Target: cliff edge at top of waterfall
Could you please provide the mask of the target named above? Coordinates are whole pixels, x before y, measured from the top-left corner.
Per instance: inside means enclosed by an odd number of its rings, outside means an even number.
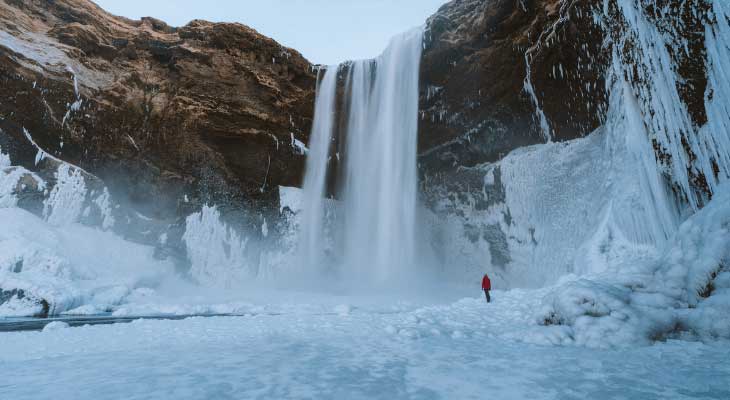
[[[148,215],[163,216],[185,215],[178,208],[184,193],[190,200],[186,207],[207,202],[230,204],[261,201],[274,205],[279,185],[297,185],[301,178],[304,156],[294,144],[294,138],[305,143],[311,125],[315,79],[311,64],[297,51],[289,49],[243,25],[195,20],[182,27],[172,27],[151,17],[136,21],[111,15],[88,0],[29,1],[5,0],[0,1],[0,78],[4,84],[0,100],[0,145],[15,162],[31,168],[37,151],[28,141],[23,127],[46,152],[95,173],[107,183],[114,196],[145,207]]]

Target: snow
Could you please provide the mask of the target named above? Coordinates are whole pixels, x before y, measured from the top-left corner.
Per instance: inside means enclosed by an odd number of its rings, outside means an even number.
[[[280,210],[282,213],[284,209],[288,207],[292,211],[296,213],[302,210],[302,193],[301,189],[294,187],[288,187],[280,186],[279,189],[280,199],[279,197],[280,206]]]
[[[624,265],[599,274],[573,278],[563,278],[567,282],[556,286],[544,300],[543,309],[537,315],[538,323],[566,328],[564,341],[595,347],[647,344],[658,338],[669,336],[696,336],[702,338],[730,338],[730,272],[727,265],[730,255],[730,185],[722,185],[717,191],[714,199],[703,209],[683,223],[674,237],[656,256],[634,264]],[[702,293],[712,284],[713,292],[706,300]]]
[[[43,311],[43,308],[36,297],[32,296],[22,296],[15,294],[2,304],[0,304],[0,316],[7,317],[24,317],[36,315],[40,315]]]
[[[58,226],[69,224],[78,221],[82,214],[84,203],[86,196],[86,188],[85,181],[80,171],[64,163],[59,166],[55,174],[56,182],[49,196],[44,202],[44,207],[43,214],[49,223]]]
[[[43,332],[47,332],[56,331],[64,329],[68,329],[70,327],[67,323],[60,321],[54,321],[49,323],[43,328]]]
[[[9,207],[15,207],[17,204],[17,191],[25,188],[26,184],[23,179],[28,179],[25,182],[34,184],[38,190],[44,190],[46,184],[40,177],[22,167],[11,165],[11,161],[9,156],[2,153],[2,149],[0,147],[0,208]]]
[[[215,207],[205,206],[200,212],[189,216],[186,220],[186,230],[183,236],[183,240],[186,245],[188,257],[192,265],[190,272],[191,276],[199,282],[205,284],[224,284],[232,279],[244,279],[248,271],[243,269],[245,265],[247,240],[239,236],[237,232],[226,225],[221,219],[220,213]]]
[[[121,303],[138,288],[155,288],[164,277],[170,280],[174,279],[173,266],[169,262],[156,260],[153,255],[155,249],[126,241],[111,233],[72,223],[59,227],[19,208],[0,208],[0,221],[4,221],[0,233],[0,288],[24,290],[27,296],[46,300],[49,304],[51,314],[58,314],[83,305],[93,304],[100,309],[109,309]],[[0,315],[32,315],[37,313],[38,304],[31,307],[27,302],[11,304],[14,310],[0,308]]]
[[[9,55],[15,60],[30,69],[40,72],[42,68],[59,73],[65,73],[72,69],[78,73],[78,82],[74,79],[75,88],[81,85],[93,88],[99,88],[110,84],[113,80],[110,74],[102,73],[88,68],[81,63],[71,58],[63,51],[64,46],[47,35],[26,31],[12,34],[2,29],[0,33],[0,42],[2,46],[23,57],[18,57],[14,54]],[[19,24],[16,28],[22,28]]]
[[[116,221],[112,213],[111,197],[109,192],[107,188],[104,188],[99,196],[96,197],[93,201],[100,211],[102,217],[101,226],[105,231],[113,227]]]
[[[356,307],[345,316],[330,312],[307,312],[304,304],[277,314],[254,314],[238,317],[191,318],[180,321],[142,321],[110,326],[90,326],[41,332],[5,333],[0,341],[0,362],[4,367],[3,393],[15,399],[73,398],[78,399],[134,398],[347,398],[390,399],[399,398],[520,399],[589,398],[598,399],[629,398],[727,398],[730,375],[730,347],[725,343],[713,343],[670,341],[642,348],[591,350],[580,347],[559,347],[516,341],[512,338],[532,332],[527,320],[519,318],[533,303],[525,300],[527,291],[494,292],[494,302],[487,306],[481,297],[464,299],[442,305],[401,308],[383,301],[377,308]]]
[[[0,168],[10,167],[11,163],[10,159],[8,155],[3,153],[2,151],[2,147],[0,147]]]

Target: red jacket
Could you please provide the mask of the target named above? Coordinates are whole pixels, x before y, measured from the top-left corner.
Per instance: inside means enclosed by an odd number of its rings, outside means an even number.
[[[482,281],[482,289],[485,290],[491,290],[491,282],[487,274],[485,274]]]

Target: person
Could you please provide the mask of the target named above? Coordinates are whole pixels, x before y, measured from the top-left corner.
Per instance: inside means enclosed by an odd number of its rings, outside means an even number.
[[[482,289],[484,290],[486,298],[487,303],[491,302],[490,294],[491,286],[491,282],[489,276],[485,273],[483,278],[482,281]]]

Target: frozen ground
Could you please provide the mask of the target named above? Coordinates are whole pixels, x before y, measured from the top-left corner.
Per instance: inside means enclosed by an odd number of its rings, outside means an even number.
[[[7,333],[0,335],[0,393],[7,399],[140,399],[315,398],[530,399],[726,399],[730,397],[730,347],[727,342],[668,341],[650,346],[604,349],[540,344],[550,338],[531,321],[531,309],[537,306],[542,291],[494,292],[495,301],[488,306],[480,296],[431,306],[417,303],[391,303],[393,299],[359,299],[322,295],[320,304],[277,306],[278,312],[253,314],[241,317],[193,318],[181,321],[141,321],[128,324],[49,329],[44,332]]]

